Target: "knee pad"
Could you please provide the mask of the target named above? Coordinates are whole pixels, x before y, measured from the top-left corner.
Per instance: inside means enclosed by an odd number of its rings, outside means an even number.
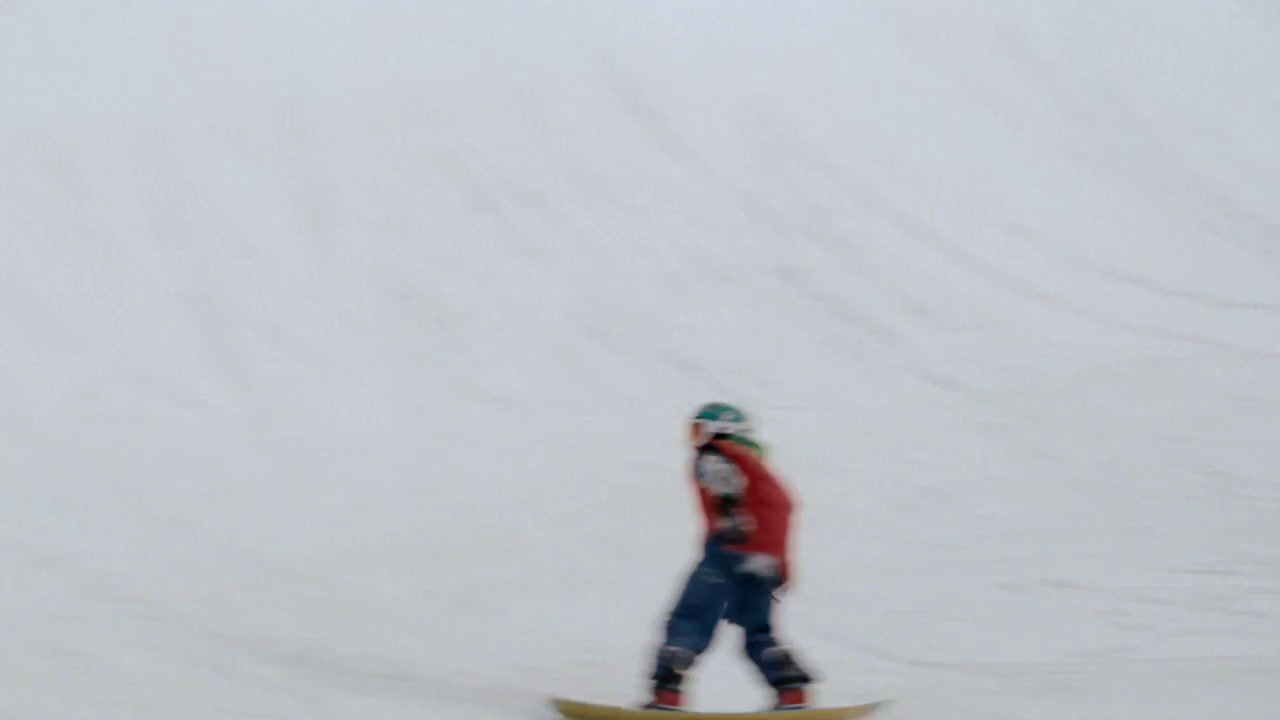
[[[788,649],[783,647],[774,647],[762,652],[762,658],[769,667],[772,684],[778,687],[797,687],[807,685],[813,681],[812,677],[806,670],[802,668]]]
[[[683,672],[689,669],[693,664],[695,657],[693,652],[685,648],[669,645],[664,645],[659,651],[659,664],[668,667],[677,672]]]

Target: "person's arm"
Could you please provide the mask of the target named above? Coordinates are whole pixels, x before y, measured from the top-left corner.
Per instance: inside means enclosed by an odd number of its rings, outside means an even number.
[[[746,490],[747,478],[732,461],[715,452],[705,452],[699,456],[697,464],[697,477],[700,484],[716,501],[717,515],[714,526],[715,534],[726,543],[737,544],[745,542],[755,527],[754,520],[742,505]]]

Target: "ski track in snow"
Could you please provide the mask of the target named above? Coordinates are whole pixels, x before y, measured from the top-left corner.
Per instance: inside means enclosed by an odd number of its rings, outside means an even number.
[[[684,482],[683,416],[705,399],[731,399],[755,411],[778,465],[800,490],[797,575],[779,624],[818,671],[823,704],[895,698],[886,720],[1272,718],[1280,701],[1280,375],[1279,47],[1274,9],[1260,3],[1137,2],[1109,10],[1053,1],[1023,8],[965,3],[544,5],[285,2],[260,7],[178,6],[151,0],[117,8],[76,0],[0,7],[0,608],[0,718],[548,718],[547,694],[626,704],[640,699],[664,613],[696,551],[697,524]],[[700,709],[750,708],[767,701],[728,628],[699,665],[690,693]]]

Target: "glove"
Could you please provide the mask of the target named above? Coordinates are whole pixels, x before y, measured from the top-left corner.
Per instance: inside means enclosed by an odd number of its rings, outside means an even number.
[[[738,572],[764,580],[771,583],[781,584],[783,577],[783,572],[780,561],[774,556],[763,553],[748,553],[736,568]]]
[[[753,516],[743,512],[735,511],[716,519],[714,528],[716,536],[723,542],[730,545],[746,543],[751,532],[755,530],[756,526]]]

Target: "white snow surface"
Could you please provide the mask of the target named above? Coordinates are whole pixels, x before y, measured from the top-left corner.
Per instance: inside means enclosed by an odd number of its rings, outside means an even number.
[[[896,698],[885,719],[1272,720],[1280,715],[1280,11],[1269,1],[989,2],[447,2],[7,0],[0,14],[0,718],[547,718],[550,693],[621,704],[639,701],[663,617],[698,549],[698,523],[686,474],[685,417],[704,400],[730,400],[754,413],[776,465],[798,492],[797,577],[780,610],[780,630],[819,674],[822,704]],[[756,709],[767,697],[727,626],[691,680],[690,700],[703,709]]]

